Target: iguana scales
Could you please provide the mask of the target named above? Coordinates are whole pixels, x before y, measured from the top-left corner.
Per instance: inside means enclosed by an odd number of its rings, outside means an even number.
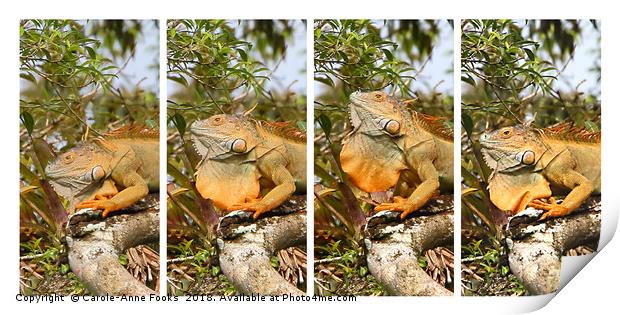
[[[264,213],[280,205],[296,191],[305,192],[306,186],[306,133],[285,122],[272,122],[253,119],[242,115],[219,114],[193,123],[190,128],[191,140],[195,149],[202,158],[197,167],[196,176],[196,188],[204,199],[211,199],[218,208],[229,211],[236,210],[252,211],[255,219]],[[271,189],[261,198],[261,189]]]
[[[406,108],[404,104],[380,91],[373,92],[355,92],[350,95],[350,118],[353,129],[346,137],[340,156],[341,166],[351,182],[365,192],[380,192],[395,187],[395,195],[403,195],[407,198],[395,196],[393,203],[384,203],[375,207],[375,211],[400,211],[403,219],[410,213],[419,209],[441,191],[453,191],[453,131],[444,124],[444,119],[423,114]]]
[[[69,211],[85,208],[103,209],[102,217],[106,217],[111,212],[125,208],[146,196],[149,191],[158,192],[159,186],[159,132],[142,126],[133,125],[122,127],[89,141],[82,142],[61,155],[53,162],[47,166],[45,172],[52,186],[58,194],[69,200]]]
[[[528,125],[518,125],[484,133],[480,138],[480,142],[484,159],[492,170],[488,182],[491,201],[500,209],[509,212],[513,215],[530,206],[547,211],[541,218],[564,216],[576,209],[593,193],[600,193],[601,181],[601,163],[600,132],[589,132],[582,128],[575,127],[570,123],[564,123],[542,129],[533,128]],[[552,195],[568,193],[562,203],[557,204]],[[540,199],[548,198],[549,203]]]

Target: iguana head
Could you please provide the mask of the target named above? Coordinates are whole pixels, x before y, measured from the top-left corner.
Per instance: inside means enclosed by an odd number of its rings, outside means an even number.
[[[402,149],[397,144],[405,133],[403,124],[404,120],[398,101],[379,91],[373,92],[355,92],[350,95],[350,117],[353,130],[349,135],[344,144],[340,154],[340,159],[342,168],[354,185],[366,192],[372,192],[385,191],[395,185],[402,170],[406,168]]]
[[[366,92],[358,92],[350,94],[350,119],[355,131],[359,131],[371,135],[382,135],[397,136],[402,134],[403,124],[403,117],[399,107],[399,102],[382,91]]]
[[[539,133],[534,129],[525,125],[516,125],[511,127],[505,127],[494,131],[486,132],[480,136],[480,142],[484,159],[488,166],[496,172],[511,172],[527,168],[534,168],[548,148],[541,139]]]
[[[111,174],[110,158],[106,157],[107,153],[95,144],[91,143],[82,143],[62,154],[54,161],[46,166],[45,172],[52,186],[57,193],[65,198],[73,201],[89,194],[100,187],[105,179]]]
[[[190,128],[191,139],[194,147],[199,154],[205,159],[223,159],[235,155],[244,154],[252,150],[257,144],[257,137],[255,129],[250,121],[242,116],[219,114],[204,120],[195,121]]]

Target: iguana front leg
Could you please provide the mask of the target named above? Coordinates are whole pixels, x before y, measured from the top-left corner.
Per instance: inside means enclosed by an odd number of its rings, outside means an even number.
[[[146,182],[135,170],[138,167],[132,166],[132,163],[122,164],[120,163],[116,170],[112,174],[112,179],[116,182],[121,184],[126,189],[124,189],[110,199],[106,199],[86,201],[81,203],[76,206],[77,209],[91,208],[96,209],[103,209],[102,217],[105,218],[111,212],[126,208],[143,198],[148,194],[148,186]],[[134,170],[128,171],[128,168]]]
[[[97,200],[103,200],[112,198],[114,195],[118,194],[118,190],[115,185],[113,181],[108,179],[109,180],[105,180],[102,186],[95,194],[94,199]]]
[[[412,158],[412,164],[417,166],[416,170],[421,182],[407,199],[394,197],[394,203],[384,203],[375,207],[375,211],[401,211],[400,219],[405,219],[410,213],[416,211],[429,201],[430,199],[439,194],[439,174],[432,161],[428,156],[424,155]]]
[[[541,216],[540,220],[543,220],[547,218],[566,216],[579,207],[591,194],[593,190],[593,185],[589,180],[579,173],[573,170],[570,170],[565,173],[556,175],[552,180],[555,183],[572,189],[570,192],[561,203],[557,203],[554,198],[550,198],[549,202],[545,202],[541,200],[533,200],[529,205],[542,210],[547,211]]]
[[[557,217],[566,216],[579,207],[591,194],[594,188],[592,182],[581,174],[574,170],[575,162],[570,154],[561,154],[551,163],[546,167],[544,175],[553,184],[571,189],[570,193],[566,196],[562,203],[557,204],[553,198],[550,202],[546,202],[539,200],[535,200],[529,203],[536,208],[541,209],[546,211],[540,219],[541,220],[552,217]]]
[[[265,163],[269,165],[261,168],[261,173],[266,174],[271,174],[270,178],[276,186],[265,195],[262,199],[258,199],[254,201],[237,204],[228,207],[228,210],[239,210],[254,211],[253,218],[256,219],[262,214],[278,206],[288,199],[295,191],[295,179],[282,163],[274,164],[276,163]]]

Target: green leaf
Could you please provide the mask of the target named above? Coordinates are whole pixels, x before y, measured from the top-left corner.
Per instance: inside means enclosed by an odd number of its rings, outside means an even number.
[[[97,57],[97,55],[93,48],[89,46],[85,46],[85,48],[88,54],[91,59],[96,59]]]
[[[241,59],[241,60],[246,61],[248,61],[248,57],[246,52],[242,49],[236,49],[237,53],[238,52]]]
[[[20,73],[20,78],[27,80],[35,84],[37,83],[36,79],[33,74],[29,73],[30,72],[26,72],[24,73]]]
[[[186,130],[186,122],[184,118],[184,117],[177,113],[171,118],[171,119],[174,124],[179,132],[181,136],[183,136]]]
[[[473,86],[476,86],[476,83],[474,79],[468,74],[465,75],[461,77],[461,79],[464,82],[469,84]]]
[[[303,130],[301,131],[305,131],[307,130],[307,126],[305,121],[297,121],[296,126],[297,124],[298,129]]]
[[[325,133],[327,137],[329,137],[332,129],[332,125],[331,121],[328,116],[324,115],[326,114],[321,114],[317,119],[317,121]]]
[[[221,270],[219,266],[213,266],[212,269],[212,276],[216,276],[220,274]]]
[[[593,122],[588,120],[584,122],[584,125],[587,130],[593,132],[599,132],[600,130],[598,126],[598,125]]]
[[[359,271],[359,275],[363,277],[367,275],[368,273],[368,268],[364,267],[365,266],[360,266]]]
[[[157,124],[154,120],[150,119],[146,119],[148,120],[145,120],[145,123],[147,127],[151,128],[155,128],[157,125]]]
[[[120,254],[122,255],[119,255],[119,261],[121,265],[126,266],[128,265],[128,256],[124,254]]]
[[[527,55],[529,60],[534,61],[536,58],[535,54],[529,49],[527,48],[522,49],[524,50]]]
[[[387,49],[381,49],[385,55],[385,56],[388,61],[392,61],[394,60],[394,56],[393,56],[392,52]]]
[[[168,79],[183,85],[187,87],[189,86],[189,84],[187,80],[186,80],[184,76],[168,76]]]
[[[472,132],[473,128],[473,122],[471,118],[468,114],[464,113],[462,115],[462,123],[463,127],[469,136]]]
[[[60,273],[63,274],[67,274],[70,270],[70,268],[68,264],[61,264],[60,267]]]
[[[31,135],[34,127],[34,120],[30,113],[26,112],[22,112],[20,116],[20,118],[26,129],[29,134],[30,135]]]

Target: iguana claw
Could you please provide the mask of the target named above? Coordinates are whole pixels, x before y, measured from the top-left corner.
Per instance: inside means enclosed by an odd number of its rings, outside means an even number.
[[[103,218],[106,218],[109,213],[119,209],[115,203],[107,199],[102,199],[104,200],[93,200],[81,202],[80,204],[76,205],[76,209],[84,209],[88,208],[97,209],[101,209],[103,210],[102,215]]]
[[[546,211],[539,219],[541,221],[550,218],[557,217],[561,217],[567,215],[569,211],[567,208],[562,205],[557,203],[556,199],[554,197],[550,197],[547,202],[539,199],[533,200],[528,203],[528,206],[534,207],[534,208]]]
[[[395,196],[392,203],[381,203],[373,209],[377,212],[386,211],[393,211],[402,212],[399,217],[404,220],[408,215],[416,210],[411,204],[407,202],[407,199],[399,196]]]
[[[260,203],[260,199],[249,199],[245,201],[247,202],[237,204],[233,204],[233,205],[228,207],[227,210],[230,211],[240,210],[254,212],[253,217],[255,220],[262,214],[268,211],[269,209],[268,207]]]

